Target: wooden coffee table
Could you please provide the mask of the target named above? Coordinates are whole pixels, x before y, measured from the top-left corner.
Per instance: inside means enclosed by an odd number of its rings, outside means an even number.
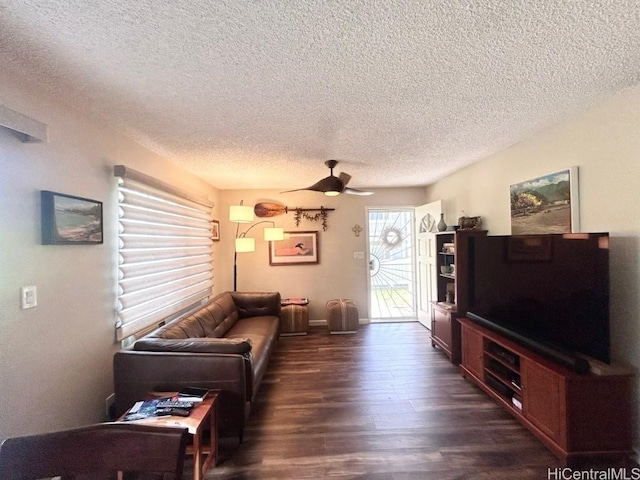
[[[129,421],[125,423],[139,423],[167,427],[186,428],[193,437],[193,445],[187,448],[187,454],[193,455],[194,480],[201,480],[206,471],[217,464],[218,454],[217,405],[218,391],[210,391],[202,402],[196,402],[188,417],[174,416],[167,416],[153,417],[137,420]],[[175,395],[175,392],[154,392],[148,396],[146,400],[161,397],[169,397]],[[210,437],[208,443],[205,441],[203,433],[208,425],[210,429]],[[118,480],[122,480],[122,473],[118,472]],[[121,421],[125,414],[116,421]]]

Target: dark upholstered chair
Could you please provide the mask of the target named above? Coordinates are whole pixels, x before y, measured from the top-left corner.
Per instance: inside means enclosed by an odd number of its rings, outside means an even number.
[[[0,446],[0,478],[4,480],[31,480],[59,476],[63,478],[114,478],[116,471],[165,474],[173,474],[173,478],[181,480],[183,470],[188,433],[186,429],[119,423],[103,423],[64,431],[6,439]]]

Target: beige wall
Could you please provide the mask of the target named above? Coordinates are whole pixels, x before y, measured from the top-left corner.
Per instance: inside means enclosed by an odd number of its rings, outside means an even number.
[[[0,103],[49,125],[49,143],[22,143],[4,128],[0,128],[0,382],[2,393],[0,408],[0,438],[75,426],[104,420],[105,399],[112,391],[112,356],[117,347],[114,330],[116,246],[116,198],[111,166],[121,163],[182,187],[197,191],[217,202],[217,190],[106,127],[58,104],[36,88],[30,88],[23,79],[11,77],[0,69]],[[39,191],[44,189],[104,201],[104,244],[89,246],[44,246],[40,244],[40,208]],[[38,307],[28,310],[19,309],[20,286],[36,285],[38,290]]]
[[[612,346],[614,359],[626,361],[637,369],[640,364],[640,211],[637,206],[640,170],[640,88],[625,92],[595,108],[452,176],[426,189],[382,189],[372,197],[347,196],[330,199],[313,192],[282,194],[276,191],[219,191],[103,125],[61,105],[44,92],[0,70],[0,103],[50,125],[50,141],[45,144],[24,144],[0,127],[0,372],[3,400],[0,404],[0,438],[74,426],[103,420],[104,399],[112,390],[111,356],[118,347],[114,339],[114,323],[116,246],[114,240],[116,224],[114,185],[111,173],[112,164],[123,163],[181,187],[193,189],[214,199],[222,230],[222,241],[216,245],[216,292],[232,288],[233,240],[236,227],[227,221],[228,206],[241,200],[250,205],[260,201],[276,201],[291,207],[336,207],[329,217],[329,229],[323,233],[319,225],[305,221],[297,228],[291,215],[273,218],[277,225],[292,230],[320,230],[320,265],[269,268],[266,242],[257,239],[257,252],[239,255],[239,290],[280,290],[284,296],[309,296],[312,302],[311,319],[324,319],[324,301],[336,297],[351,297],[360,304],[362,317],[368,316],[366,309],[367,266],[363,260],[353,260],[353,251],[366,251],[365,236],[355,237],[351,229],[356,223],[365,228],[365,206],[412,206],[441,198],[450,224],[465,210],[468,215],[482,215],[491,234],[509,233],[509,184],[572,165],[580,166],[581,225],[584,231],[611,231]],[[105,244],[100,246],[40,246],[39,192],[42,188],[105,201]],[[19,288],[24,285],[37,285],[39,306],[31,310],[19,310]],[[634,397],[635,432],[640,431],[638,419],[640,404],[636,379]]]
[[[413,207],[424,203],[425,192],[423,188],[408,188],[403,189],[379,189],[374,196],[343,195],[331,198],[317,192],[295,192],[284,194],[271,190],[221,191],[220,207],[225,213],[221,219],[222,233],[222,256],[218,259],[223,271],[217,270],[216,276],[232,289],[233,255],[233,243],[237,225],[228,222],[228,205],[239,204],[242,199],[245,205],[254,205],[259,202],[277,203],[292,208],[318,208],[322,206],[336,209],[328,215],[328,229],[323,232],[321,223],[304,220],[296,227],[293,213],[269,218],[279,227],[283,227],[287,231],[319,231],[320,262],[316,265],[269,266],[268,243],[263,240],[261,225],[251,230],[248,235],[256,238],[256,252],[238,254],[238,290],[255,291],[280,291],[283,297],[308,297],[310,301],[310,320],[325,320],[325,303],[332,298],[352,298],[358,305],[360,318],[368,318],[367,294],[368,266],[365,260],[354,260],[354,252],[366,252],[366,207]],[[357,224],[364,229],[358,238],[351,229]],[[240,233],[246,231],[247,227],[241,225]]]
[[[631,364],[637,373],[640,366],[640,96],[640,86],[620,94],[562,124],[549,129],[501,153],[482,161],[427,188],[429,200],[441,199],[448,220],[457,218],[462,209],[469,215],[481,215],[490,234],[510,234],[509,199],[509,185],[524,180],[572,166],[579,166],[580,225],[582,231],[608,231],[611,235],[610,273],[611,277],[611,343],[613,359]],[[640,424],[638,417],[640,406],[640,385],[637,377],[634,383],[634,415],[636,451],[640,445]]]

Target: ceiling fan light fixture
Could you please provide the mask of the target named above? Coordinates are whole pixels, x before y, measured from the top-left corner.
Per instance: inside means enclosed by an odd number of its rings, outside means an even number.
[[[370,192],[349,188],[347,186],[351,178],[351,175],[341,172],[338,178],[333,174],[333,170],[339,162],[336,160],[328,160],[324,163],[330,170],[330,175],[317,182],[309,187],[300,189],[290,190],[280,193],[285,193],[302,190],[307,190],[321,192],[330,197],[338,196],[342,193],[345,193],[359,195],[370,195],[375,192]]]
[[[327,196],[336,196],[340,194],[344,190],[345,186],[343,182],[332,173],[330,176],[326,177],[315,185],[319,186],[318,190],[323,192]]]

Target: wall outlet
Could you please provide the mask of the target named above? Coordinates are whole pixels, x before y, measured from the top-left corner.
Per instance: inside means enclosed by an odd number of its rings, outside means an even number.
[[[115,415],[115,395],[116,394],[112,393],[105,400],[105,410],[106,418],[109,419],[114,419]]]

